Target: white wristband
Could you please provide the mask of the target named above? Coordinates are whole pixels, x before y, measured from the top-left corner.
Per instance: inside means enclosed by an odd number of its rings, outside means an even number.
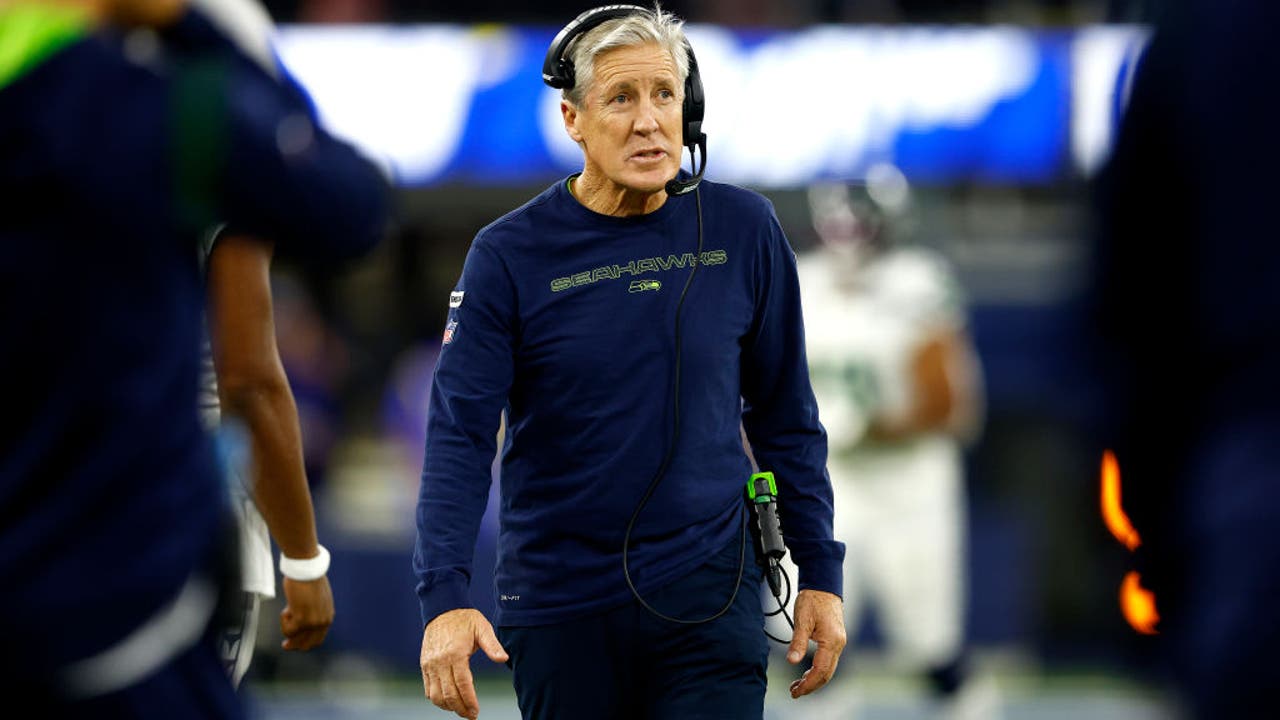
[[[322,545],[318,545],[318,553],[315,557],[308,559],[294,559],[286,557],[282,552],[279,558],[279,568],[282,575],[287,578],[297,581],[312,581],[317,580],[325,576],[330,566],[330,552]]]

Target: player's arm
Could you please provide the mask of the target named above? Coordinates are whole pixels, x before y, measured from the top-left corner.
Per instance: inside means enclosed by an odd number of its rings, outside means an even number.
[[[912,399],[907,412],[901,415],[882,415],[874,418],[868,429],[867,439],[873,442],[893,442],[926,432],[943,432],[966,440],[973,432],[981,414],[980,383],[976,354],[966,332],[962,328],[940,324],[912,354],[909,370]]]
[[[209,328],[222,412],[243,422],[252,442],[252,494],[277,545],[286,557],[305,560],[320,554],[312,501],[304,470],[301,434],[296,407],[277,348],[270,285],[271,244],[233,235],[221,237],[210,255],[208,270]],[[307,650],[322,643],[335,614],[328,579],[299,582],[286,577],[282,582],[287,603],[280,617],[285,649]]]

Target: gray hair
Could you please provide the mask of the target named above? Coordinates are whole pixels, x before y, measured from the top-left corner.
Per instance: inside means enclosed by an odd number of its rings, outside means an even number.
[[[573,87],[562,90],[562,99],[579,107],[594,79],[594,64],[598,55],[617,48],[656,43],[670,54],[675,64],[679,83],[682,88],[689,71],[689,63],[683,26],[684,22],[655,3],[653,9],[606,21],[576,39],[566,53],[574,68],[575,81]]]

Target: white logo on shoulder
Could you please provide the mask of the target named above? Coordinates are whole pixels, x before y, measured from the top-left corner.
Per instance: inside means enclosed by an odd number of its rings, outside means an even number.
[[[499,599],[504,602],[511,601],[519,601],[521,597],[520,595],[512,595],[502,594]]]
[[[464,291],[455,291],[450,293],[449,306],[451,309],[460,307],[464,298]]]

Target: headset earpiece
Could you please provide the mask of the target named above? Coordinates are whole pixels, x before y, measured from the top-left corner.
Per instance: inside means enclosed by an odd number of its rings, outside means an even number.
[[[701,128],[705,112],[705,96],[695,55],[687,40],[685,46],[689,66],[689,70],[685,83],[683,105],[683,144],[690,147],[705,142],[706,138]]]
[[[682,129],[682,144],[689,149],[691,162],[696,170],[689,179],[681,180],[677,177],[667,182],[665,189],[668,194],[673,196],[684,195],[696,189],[700,183],[706,166],[706,136],[701,127],[705,112],[705,96],[695,55],[686,38],[685,48],[689,66],[684,88],[684,97],[682,107],[683,122]],[[697,164],[695,150],[700,154],[701,163]]]

